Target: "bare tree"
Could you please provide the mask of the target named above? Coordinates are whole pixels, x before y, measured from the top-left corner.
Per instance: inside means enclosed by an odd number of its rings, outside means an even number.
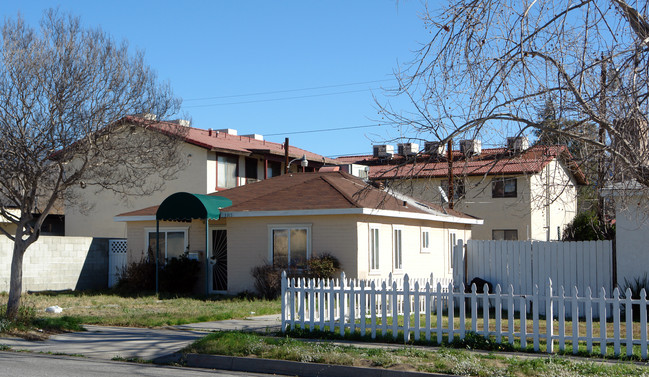
[[[160,117],[176,112],[180,104],[167,85],[158,84],[155,72],[145,64],[141,51],[130,55],[126,42],[117,43],[101,30],[84,28],[78,18],[50,10],[44,13],[39,30],[29,27],[20,16],[15,20],[7,20],[2,29],[2,49],[0,53],[0,172],[0,215],[16,226],[13,235],[0,227],[0,231],[14,241],[9,297],[6,315],[12,319],[17,315],[21,297],[23,257],[29,246],[38,240],[42,223],[55,205],[64,199],[67,206],[79,204],[73,188],[93,186],[126,195],[148,194],[155,190],[182,165],[179,153],[179,125],[153,123],[154,115]],[[123,117],[126,114],[150,114],[140,118]],[[146,129],[156,127],[155,132]]]
[[[554,140],[564,140],[579,144],[583,159],[596,168],[594,184],[600,189],[612,178],[638,181],[645,189],[649,188],[649,129],[647,116],[649,107],[649,26],[646,1],[604,0],[502,0],[452,0],[442,9],[426,9],[423,20],[432,38],[420,48],[411,62],[399,68],[396,74],[399,84],[392,94],[408,98],[412,108],[405,111],[396,111],[387,103],[379,104],[383,117],[403,127],[409,127],[443,141],[456,137],[474,137],[478,134],[484,139],[520,134],[533,135],[533,129],[560,136]],[[549,102],[553,105],[554,118],[567,120],[557,127],[557,123],[544,121],[541,115]]]

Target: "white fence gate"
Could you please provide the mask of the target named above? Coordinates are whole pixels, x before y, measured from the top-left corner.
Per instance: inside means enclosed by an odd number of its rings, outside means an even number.
[[[610,295],[613,289],[612,268],[612,241],[557,242],[499,241],[468,240],[465,252],[459,244],[454,255],[454,281],[458,284],[463,281],[468,285],[474,277],[479,277],[495,285],[499,284],[503,287],[513,286],[515,292],[522,294],[533,294],[534,286],[544,287],[551,278],[554,288],[553,294],[557,293],[557,287],[576,287],[581,292],[585,292],[589,286],[593,292],[598,292],[603,287]]]
[[[127,240],[116,239],[114,240],[109,240],[109,259],[108,282],[108,287],[110,288],[114,286],[118,280],[120,270],[125,267],[127,263]]]

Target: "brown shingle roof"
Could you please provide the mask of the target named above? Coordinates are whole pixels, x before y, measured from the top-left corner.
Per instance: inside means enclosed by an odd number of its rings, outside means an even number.
[[[226,197],[232,201],[232,206],[223,209],[224,212],[288,211],[295,210],[314,210],[360,208],[390,210],[404,212],[424,214],[446,215],[468,219],[475,219],[468,215],[448,209],[444,210],[439,205],[418,201],[419,205],[415,204],[414,200],[408,198],[408,203],[404,206],[404,197],[390,194],[367,184],[360,179],[344,172],[306,173],[288,174],[211,194]],[[123,217],[155,215],[158,207],[154,206],[118,215]]]

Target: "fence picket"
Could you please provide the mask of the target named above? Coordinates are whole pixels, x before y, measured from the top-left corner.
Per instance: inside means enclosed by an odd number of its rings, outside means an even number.
[[[606,356],[608,344],[613,343],[613,353],[620,356],[623,343],[629,356],[633,355],[634,345],[641,358],[646,359],[648,351],[647,326],[647,298],[644,289],[639,299],[633,299],[629,288],[622,299],[618,288],[613,290],[612,297],[607,297],[606,287],[600,287],[594,298],[592,288],[586,287],[584,296],[579,296],[578,286],[572,286],[572,295],[567,297],[563,286],[554,289],[555,284],[550,277],[542,288],[536,285],[532,296],[516,293],[512,283],[506,293],[498,283],[492,293],[486,284],[481,294],[474,283],[466,293],[462,282],[455,291],[453,282],[446,282],[445,287],[439,278],[432,287],[433,278],[419,279],[404,275],[403,279],[393,278],[389,287],[384,279],[378,289],[376,281],[349,280],[341,273],[341,280],[294,279],[282,274],[281,288],[282,320],[281,327],[284,332],[299,327],[312,331],[329,325],[329,331],[343,335],[359,333],[364,337],[370,330],[374,339],[380,325],[382,335],[386,337],[389,326],[394,339],[398,338],[402,330],[405,343],[412,337],[419,342],[424,331],[427,340],[431,341],[432,331],[436,336],[436,342],[441,344],[446,333],[450,342],[458,335],[461,340],[466,336],[467,320],[471,322],[471,330],[486,337],[493,337],[497,344],[519,340],[522,348],[526,348],[530,336],[535,350],[539,350],[541,337],[546,343],[545,351],[553,354],[556,340],[560,351],[565,351],[567,340],[571,340],[573,353],[577,353],[580,345],[585,345],[587,352],[593,352],[593,344],[600,343],[595,351]],[[621,333],[621,311],[625,312],[626,334]],[[456,304],[459,311],[460,328],[454,325]],[[608,317],[612,317],[613,335],[608,337]],[[599,313],[599,332],[594,334],[594,319]],[[639,326],[640,339],[633,339],[633,326]],[[531,311],[532,329],[528,331],[528,311]],[[545,313],[545,326],[541,332],[541,312]],[[520,321],[520,328],[516,329],[516,308]],[[566,329],[569,318],[572,322],[570,335]],[[580,336],[579,325],[585,326],[585,334]],[[436,319],[435,328],[431,324],[433,313]],[[507,321],[507,330],[503,332],[503,321]],[[425,315],[425,323],[422,328],[421,315]],[[638,321],[633,322],[634,313]],[[505,320],[503,310],[507,311]]]

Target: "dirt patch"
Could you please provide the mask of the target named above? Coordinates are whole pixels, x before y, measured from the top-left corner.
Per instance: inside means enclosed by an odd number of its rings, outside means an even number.
[[[54,330],[34,330],[24,331],[15,330],[8,332],[2,334],[11,337],[16,337],[31,341],[42,341],[47,340],[51,336],[63,333],[66,331]]]

